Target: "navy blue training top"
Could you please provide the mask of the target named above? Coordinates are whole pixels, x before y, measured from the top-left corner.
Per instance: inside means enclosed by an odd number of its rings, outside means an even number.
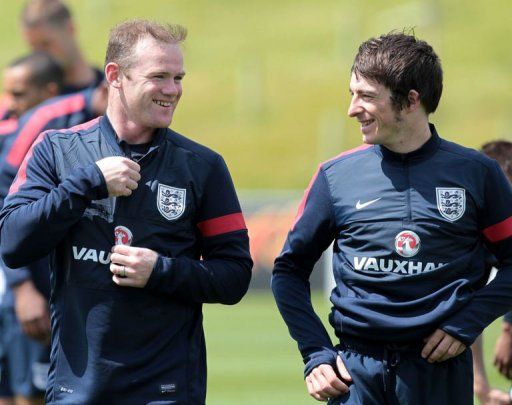
[[[51,281],[52,351],[46,402],[50,404],[120,403],[125,404],[158,403],[204,403],[206,392],[206,355],[202,322],[202,303],[235,304],[247,291],[251,275],[251,261],[246,227],[230,175],[221,156],[169,129],[158,129],[146,155],[137,161],[141,167],[139,186],[130,197],[109,197],[104,178],[95,162],[108,156],[125,156],[107,117],[101,117],[73,129],[45,132],[38,137],[20,169],[0,214],[1,253],[6,264],[12,267],[22,266],[50,253]],[[118,242],[151,249],[160,254],[145,288],[120,287],[114,283],[109,268],[111,247]]]
[[[272,287],[279,308],[293,338],[297,340],[306,366],[306,374],[321,363],[335,364],[336,352],[326,331],[311,306],[308,280],[314,264],[326,248],[333,242],[333,268],[336,285],[331,294],[332,309],[330,321],[338,337],[347,336],[386,343],[416,342],[425,338],[439,327],[468,345],[495,319],[512,307],[512,194],[510,185],[497,163],[478,152],[441,139],[431,124],[432,137],[419,149],[407,154],[396,154],[379,145],[366,145],[342,154],[320,166],[304,196],[296,221],[289,233],[282,252],[275,262],[272,280]],[[500,270],[494,281],[485,287],[487,248],[496,256]]]

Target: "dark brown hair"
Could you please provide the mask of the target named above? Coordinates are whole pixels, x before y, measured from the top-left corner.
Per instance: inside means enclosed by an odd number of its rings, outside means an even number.
[[[391,98],[393,105],[397,111],[409,105],[408,96],[410,90],[416,90],[419,94],[420,100],[427,114],[434,112],[438,105],[442,93],[443,83],[443,75],[440,60],[430,45],[424,41],[418,39],[413,35],[393,32],[376,38],[371,38],[360,45],[351,70],[355,74],[369,80],[374,81],[387,87],[391,92]]]
[[[57,27],[63,27],[71,18],[71,14],[69,8],[59,0],[29,0],[24,7],[21,14],[21,21],[23,26],[28,27],[33,27],[42,24],[48,24]]]

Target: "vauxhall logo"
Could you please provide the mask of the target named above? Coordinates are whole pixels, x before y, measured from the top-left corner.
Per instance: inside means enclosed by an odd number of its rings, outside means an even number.
[[[75,260],[98,262],[104,264],[110,264],[110,253],[102,250],[99,251],[95,249],[83,247],[79,248],[76,246],[72,246],[73,256]]]

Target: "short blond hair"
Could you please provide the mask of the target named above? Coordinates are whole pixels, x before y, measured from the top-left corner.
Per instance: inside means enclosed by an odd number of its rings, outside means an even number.
[[[187,36],[187,30],[183,26],[176,24],[161,24],[153,21],[138,19],[122,22],[111,30],[107,47],[105,62],[105,66],[109,63],[113,62],[118,64],[123,69],[129,69],[133,63],[133,52],[135,47],[140,40],[147,37],[151,37],[160,42],[171,44],[178,44],[184,42]]]

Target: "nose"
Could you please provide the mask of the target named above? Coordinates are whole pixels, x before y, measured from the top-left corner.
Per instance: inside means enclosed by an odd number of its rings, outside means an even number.
[[[162,90],[163,95],[175,96],[181,94],[181,82],[176,82],[175,80],[171,79],[166,82],[166,83]]]
[[[362,108],[360,104],[359,99],[357,95],[353,95],[351,99],[351,101],[347,113],[349,117],[355,117],[361,113],[362,112]]]

